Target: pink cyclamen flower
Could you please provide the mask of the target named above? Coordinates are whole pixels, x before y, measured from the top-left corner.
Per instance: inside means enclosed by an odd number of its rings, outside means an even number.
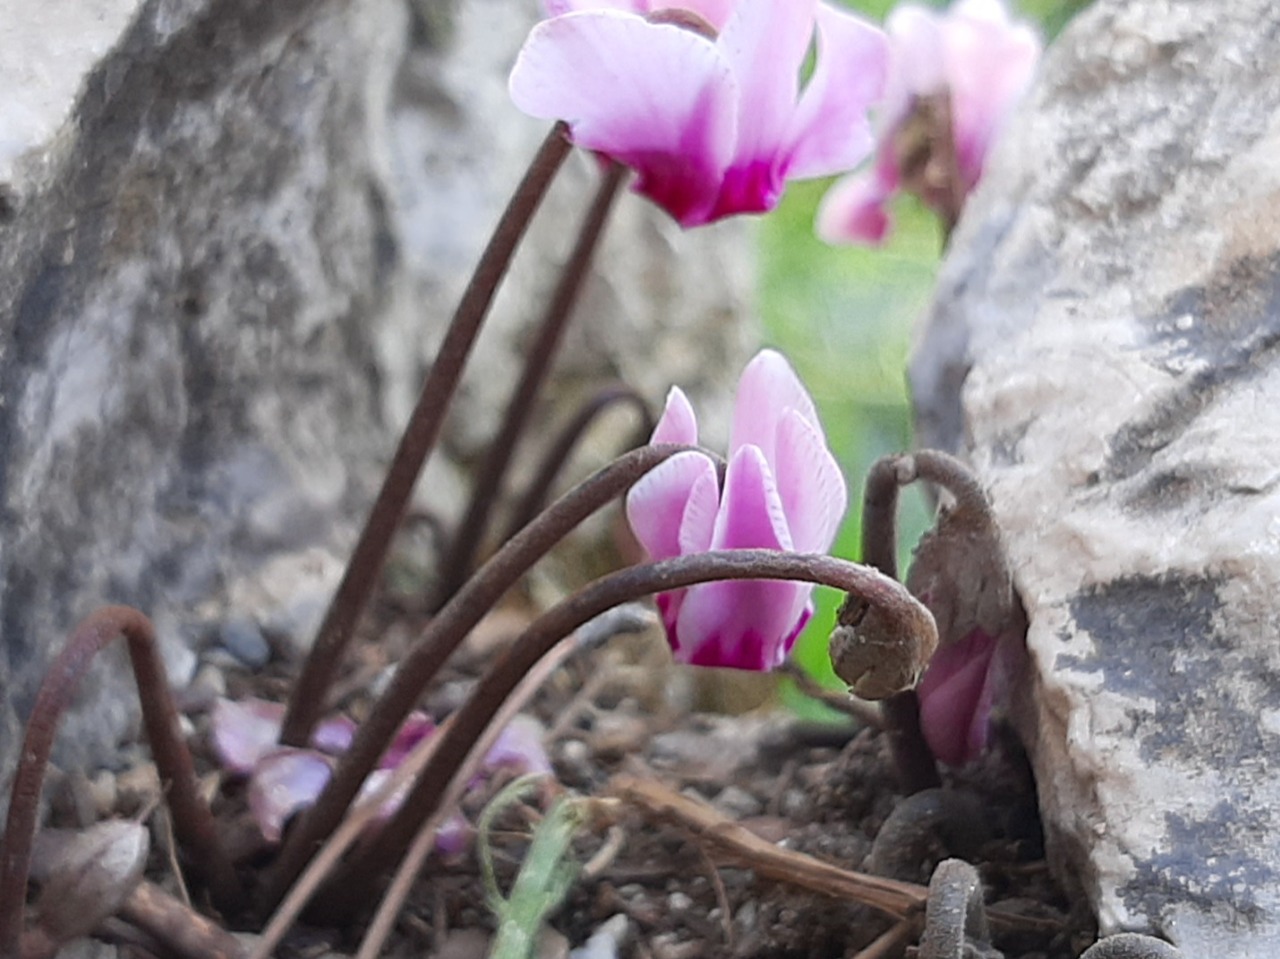
[[[1024,638],[1014,632],[996,638],[978,627],[959,641],[940,647],[931,660],[917,688],[922,733],[936,759],[950,766],[960,766],[981,756],[989,744],[991,727],[996,709],[1006,700],[1012,677],[1017,674],[1025,649]]]
[[[683,226],[701,225],[732,214],[766,212],[778,204],[786,180],[826,176],[851,169],[866,157],[874,145],[866,112],[882,93],[887,60],[885,35],[865,21],[817,0],[607,0],[547,0],[548,12],[559,14],[537,25],[524,45],[509,80],[515,105],[535,117],[566,120],[575,143],[633,168],[639,174],[633,189],[663,207]],[[818,49],[813,73],[801,91],[800,71],[815,35]]]
[[[652,559],[665,559],[712,550],[760,548],[822,553],[830,547],[847,505],[847,486],[827,446],[811,399],[783,356],[767,349],[750,361],[739,382],[732,424],[728,465],[722,486],[714,460],[695,450],[676,454],[642,478],[627,495],[626,513],[633,532]],[[657,602],[676,659],[697,665],[766,670],[779,666],[811,615],[811,584],[779,581],[727,581],[707,583],[658,595]],[[697,443],[697,420],[684,393],[673,387],[652,438],[653,443]]]
[[[891,52],[889,78],[878,125],[879,140],[872,168],[841,179],[826,195],[818,212],[818,235],[832,243],[880,244],[892,226],[886,204],[900,188],[913,189],[932,207],[951,206],[949,199],[928,195],[938,186],[911,182],[918,172],[903,168],[920,160],[908,126],[925,98],[946,97],[960,192],[967,195],[980,179],[987,154],[1001,128],[1029,85],[1042,48],[1038,35],[1029,25],[1012,21],[1000,0],[959,0],[944,14],[910,3],[897,6],[886,22]],[[939,211],[954,217],[958,210]]]

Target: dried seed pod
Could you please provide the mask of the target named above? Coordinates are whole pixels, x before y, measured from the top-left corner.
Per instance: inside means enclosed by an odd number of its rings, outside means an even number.
[[[981,882],[975,868],[963,859],[946,859],[938,865],[929,884],[925,928],[917,954],[918,959],[1003,959],[1003,954],[992,947]]]
[[[830,636],[829,651],[835,674],[849,685],[854,694],[867,700],[880,700],[914,687],[937,646],[938,632],[933,620],[924,608],[892,612],[886,608],[871,605],[857,595],[849,594],[837,614],[837,625]]]
[[[37,924],[50,941],[61,944],[88,934],[103,920],[115,914],[142,880],[149,850],[149,833],[143,825],[129,820],[108,820],[76,833],[41,833],[37,846],[32,873],[41,878],[42,888],[37,907]]]

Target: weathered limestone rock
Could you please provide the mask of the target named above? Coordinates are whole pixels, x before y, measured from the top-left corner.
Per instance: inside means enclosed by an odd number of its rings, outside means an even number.
[[[970,457],[989,485],[1030,619],[1031,687],[1019,725],[1032,754],[1058,869],[1093,898],[1104,930],[1151,929],[1165,934],[1190,956],[1267,957],[1280,956],[1280,442],[1280,28],[1280,10],[1265,0],[1101,0],[1068,28],[1048,57],[1037,90],[1005,142],[953,242],[913,369],[923,443],[958,449]]]
[[[177,682],[189,676],[198,646],[216,641],[227,615],[250,616],[273,640],[304,641],[311,631],[452,309],[494,221],[546,129],[508,105],[504,78],[535,8],[502,0],[271,0],[101,0],[80,4],[11,0],[0,33],[0,525],[0,787],[4,787],[39,673],[72,624],[102,601],[132,602],[157,619]],[[670,378],[727,398],[754,335],[743,321],[751,266],[741,224],[688,235],[637,199],[625,198],[582,302],[562,365],[575,389],[621,375],[660,400]],[[442,457],[424,482],[423,502],[450,517],[462,496],[460,478],[486,437],[514,379],[523,331],[535,319],[595,182],[592,162],[576,156],[544,208],[482,340]],[[120,656],[90,686],[62,738],[62,762],[102,761],[136,712]]]

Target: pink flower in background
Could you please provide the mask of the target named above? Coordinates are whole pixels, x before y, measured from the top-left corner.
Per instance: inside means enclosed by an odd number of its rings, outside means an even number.
[[[823,553],[830,547],[847,506],[847,486],[826,444],[812,401],[785,358],[768,349],[756,356],[741,375],[736,396],[727,469],[722,484],[714,460],[694,450],[676,454],[642,478],[628,494],[625,511],[634,534],[653,559],[663,559],[713,550],[759,548]],[[657,602],[676,659],[697,665],[766,670],[779,666],[811,615],[811,584],[779,581],[727,581],[702,584],[658,595]],[[683,391],[673,387],[651,442],[697,444],[697,420]]]
[[[559,14],[537,25],[524,45],[509,81],[515,105],[535,117],[567,121],[573,142],[633,168],[638,176],[633,190],[651,199],[687,228],[734,214],[766,212],[778,203],[786,180],[825,176],[851,169],[866,157],[874,145],[866,113],[882,92],[887,59],[885,35],[865,21],[816,0],[682,0],[678,9],[656,0],[547,0],[548,11]],[[801,91],[800,71],[816,35],[817,53],[813,73]]]
[[[994,710],[1007,698],[1008,689],[1025,649],[1023,637],[1015,632],[995,638],[979,628],[953,644],[939,646],[917,688],[922,733],[936,759],[951,766],[960,766],[981,756],[988,746]]]
[[[892,55],[885,99],[879,118],[879,140],[873,168],[841,179],[827,194],[820,207],[817,226],[820,237],[832,243],[880,244],[891,228],[886,203],[899,189],[909,189],[952,222],[959,215],[955,197],[961,200],[981,178],[986,156],[1002,125],[1028,88],[1041,51],[1040,39],[1030,26],[1012,21],[1000,0],[959,0],[945,14],[912,4],[900,4],[886,21]],[[928,170],[915,169],[929,160],[926,139],[939,120],[920,111],[929,97],[943,97],[948,105],[956,172],[960,183],[936,183]],[[912,118],[923,120],[923,129],[912,129]]]

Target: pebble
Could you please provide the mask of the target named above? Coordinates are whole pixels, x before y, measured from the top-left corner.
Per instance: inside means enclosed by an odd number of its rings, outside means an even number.
[[[158,773],[154,764],[149,762],[144,762],[127,768],[115,776],[115,808],[118,813],[125,815],[133,815],[145,808],[155,799],[159,797],[161,789]]]
[[[625,943],[630,933],[630,920],[626,915],[621,913],[613,916],[598,927],[583,945],[570,953],[570,959],[617,959],[622,945]]]
[[[488,952],[490,936],[487,932],[476,929],[461,928],[450,931],[434,955],[436,959],[484,959]]]
[[[179,711],[185,714],[198,713],[208,711],[219,698],[225,698],[227,690],[225,671],[213,663],[205,662],[198,670],[191,683],[176,696]]]
[[[693,904],[693,899],[681,891],[677,891],[670,894],[667,899],[668,908],[676,912],[688,910]]]
[[[233,616],[222,623],[219,632],[219,644],[244,666],[250,669],[258,669],[267,664],[271,655],[271,648],[258,625],[253,619],[245,616]]]
[[[569,959],[570,955],[568,940],[565,936],[549,926],[544,926],[538,933],[536,946],[533,955],[535,959]]]
[[[741,819],[759,815],[763,812],[764,806],[758,799],[739,787],[731,785],[725,788],[712,800],[712,804],[722,813],[735,819]]]
[[[679,941],[677,933],[664,933],[656,936],[650,942],[653,959],[698,959],[707,951],[704,943],[696,941]]]
[[[596,754],[604,758],[620,758],[629,754],[641,752],[649,738],[649,724],[644,720],[636,717],[614,713],[601,715],[589,737],[589,744]]]

